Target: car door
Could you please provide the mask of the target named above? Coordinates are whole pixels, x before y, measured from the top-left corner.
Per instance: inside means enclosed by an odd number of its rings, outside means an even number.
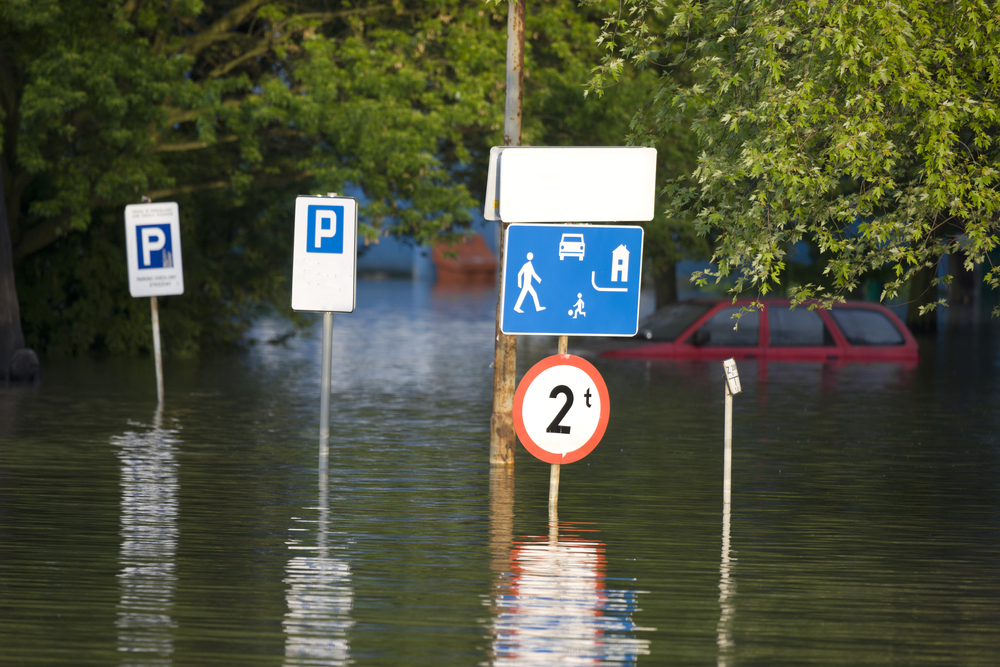
[[[818,311],[802,306],[791,309],[789,304],[768,304],[765,310],[767,319],[767,345],[765,354],[770,361],[824,361],[838,358],[840,354],[834,336]]]
[[[742,310],[742,305],[719,305],[708,316],[706,320],[684,339],[682,346],[684,350],[678,349],[678,356],[702,359],[723,359],[731,357],[738,359],[758,358],[761,351],[760,336],[761,332],[759,311],[755,309],[745,313],[737,320],[732,316]]]

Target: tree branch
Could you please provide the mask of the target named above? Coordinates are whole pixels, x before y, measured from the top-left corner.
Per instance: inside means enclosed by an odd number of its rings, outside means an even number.
[[[163,144],[160,144],[147,150],[148,153],[181,152],[206,148],[217,144],[237,142],[239,139],[238,135],[228,135],[218,139],[214,142],[200,141],[193,141]]]
[[[229,32],[245,20],[261,6],[270,0],[246,0],[243,4],[230,10],[226,15],[204,30],[186,39],[186,45],[182,52],[189,55],[197,55],[217,41],[229,38]]]
[[[224,64],[217,67],[208,73],[208,78],[216,78],[227,74],[233,69],[247,60],[267,53],[271,48],[272,44],[269,39],[261,45]]]
[[[227,180],[219,180],[205,183],[192,184],[170,188],[149,191],[147,194],[151,200],[157,200],[172,196],[207,190],[224,188],[231,185],[231,181]]]
[[[40,223],[26,230],[13,250],[14,262],[17,263],[23,258],[38,251],[52,243],[67,232],[69,228],[68,216],[59,216],[61,217],[47,219]]]
[[[203,109],[184,110],[180,109],[168,109],[169,113],[166,124],[171,125],[178,123],[187,122],[195,120],[204,113]],[[242,100],[230,99],[222,102],[222,106],[231,108],[240,106]]]

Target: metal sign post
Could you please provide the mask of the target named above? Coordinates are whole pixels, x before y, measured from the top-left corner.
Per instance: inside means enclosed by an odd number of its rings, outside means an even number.
[[[330,192],[327,196],[298,196],[295,203],[292,291],[291,305],[294,310],[323,312],[320,424],[320,462],[323,467],[328,458],[332,351],[332,312],[353,312],[356,304],[357,224],[357,200],[352,197],[342,197]]]
[[[150,203],[144,196],[144,203],[125,206],[126,246],[130,294],[134,297],[151,297],[151,318],[157,388],[158,405],[162,406],[164,402],[164,389],[158,303],[158,296],[181,295],[184,291],[181,244],[179,225],[179,208],[175,202]]]
[[[722,362],[726,380],[725,391],[724,452],[724,507],[729,508],[731,501],[732,451],[732,422],[733,396],[741,392],[741,387],[735,360],[731,358]]]

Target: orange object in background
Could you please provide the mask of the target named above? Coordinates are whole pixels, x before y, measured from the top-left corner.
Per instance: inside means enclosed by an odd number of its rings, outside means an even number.
[[[458,285],[463,284],[493,284],[495,280],[497,261],[481,236],[477,234],[453,245],[439,244],[434,247],[432,256],[437,272],[438,284]]]

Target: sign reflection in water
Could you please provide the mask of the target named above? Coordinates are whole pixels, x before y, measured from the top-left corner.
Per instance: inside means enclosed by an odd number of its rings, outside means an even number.
[[[736,592],[736,585],[731,576],[731,570],[736,560],[731,554],[730,531],[730,517],[731,505],[727,497],[724,503],[723,517],[722,548],[720,566],[719,600],[720,604],[720,619],[717,625],[718,667],[726,667],[729,663],[732,654],[734,643],[732,636],[732,627],[735,610],[734,600]]]
[[[154,416],[152,429],[142,432],[129,431],[112,439],[121,465],[121,536],[119,585],[120,595],[117,617],[118,647],[121,665],[172,665],[175,623],[170,614],[177,580],[175,560],[177,547],[178,483],[176,453],[178,442],[177,429],[162,429],[162,412],[158,409]]]
[[[500,585],[501,591],[495,602],[493,665],[559,664],[564,665],[633,664],[640,655],[649,654],[649,640],[634,638],[633,633],[641,630],[631,619],[637,608],[638,591],[605,588],[605,546],[599,541],[564,534],[560,538],[557,527],[549,537],[526,538],[512,548],[508,580]]]
[[[350,617],[353,601],[349,564],[346,559],[329,557],[329,522],[327,461],[321,456],[319,471],[319,503],[316,524],[317,546],[305,545],[299,539],[289,539],[287,544],[290,550],[315,552],[310,555],[297,556],[288,561],[284,583],[288,586],[286,594],[288,609],[283,622],[286,637],[284,666],[288,667],[300,665],[317,665],[338,666],[350,663],[350,649],[347,633],[353,623]],[[312,523],[307,519],[292,517],[299,524]],[[293,531],[311,530],[304,526],[296,526]]]

